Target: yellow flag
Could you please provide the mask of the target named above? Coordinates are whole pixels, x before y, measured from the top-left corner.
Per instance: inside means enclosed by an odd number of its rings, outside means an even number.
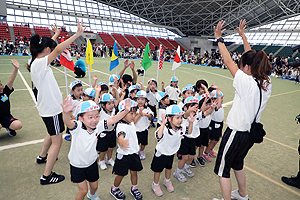
[[[92,64],[94,63],[93,58],[93,51],[92,46],[90,40],[88,40],[88,42],[86,50],[86,63],[89,64],[90,68],[90,71],[92,71]]]

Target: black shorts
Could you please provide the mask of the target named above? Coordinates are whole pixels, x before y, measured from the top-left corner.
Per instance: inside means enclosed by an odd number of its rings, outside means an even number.
[[[157,111],[156,106],[148,105],[148,106],[154,114],[154,118],[157,117]]]
[[[199,135],[196,139],[196,146],[198,147],[202,146],[202,145],[207,147],[209,142],[209,138],[210,132],[209,127],[204,129],[202,128],[200,128],[200,137]]]
[[[155,172],[161,172],[165,169],[164,168],[168,169],[172,169],[173,159],[174,161],[174,155],[169,156],[165,155],[161,155],[158,157],[155,155],[154,154],[153,159],[151,164],[151,168],[150,169]],[[157,151],[155,149],[155,154],[156,154]]]
[[[114,148],[116,145],[116,131],[115,129],[109,132],[105,132],[106,134],[106,136],[104,137],[100,137],[101,133],[99,136],[98,134],[98,139],[97,143],[96,150],[101,152],[105,152],[109,149],[107,148]]]
[[[223,122],[219,122],[211,121],[210,125],[208,126],[212,128],[211,129],[209,137],[210,140],[219,141],[220,137],[222,136]]]
[[[61,133],[65,130],[64,123],[62,117],[62,113],[58,113],[60,114],[54,116],[48,117],[42,117],[43,120],[46,126],[48,133],[50,136],[57,135]]]
[[[243,168],[244,163],[244,159],[247,154],[249,150],[253,145],[253,144],[249,139],[249,132],[247,131],[242,132],[240,131],[234,131],[229,128],[228,127],[224,133],[219,149],[217,157],[215,166],[214,171],[218,176],[226,178],[230,178],[230,172],[231,168],[235,170],[242,170]]]
[[[19,119],[14,118],[11,114],[10,116],[2,120],[0,120],[0,125],[1,123],[2,127],[6,128],[10,128],[9,127],[13,121],[17,120]]]
[[[147,129],[141,132],[136,132],[138,140],[138,144],[144,145],[148,145],[148,131]]]
[[[181,145],[178,151],[178,154],[185,155],[195,155],[196,153],[195,144],[196,146],[196,139],[194,138],[189,138],[185,136],[184,137],[181,141]]]
[[[140,158],[138,154],[122,155],[120,156],[117,152],[115,162],[112,173],[116,175],[122,176],[126,176],[128,174],[128,170],[135,171],[140,171],[143,169],[142,164]]]
[[[80,183],[86,180],[90,182],[94,182],[98,180],[99,178],[99,172],[97,162],[96,160],[92,165],[86,168],[79,168],[75,167],[70,164],[70,167],[71,181],[75,183]]]

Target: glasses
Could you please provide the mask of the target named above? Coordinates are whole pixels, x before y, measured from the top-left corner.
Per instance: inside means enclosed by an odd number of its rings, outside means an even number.
[[[97,121],[100,117],[100,115],[96,115],[96,116],[91,117],[93,116],[85,117],[83,116],[82,118],[90,120],[96,119]]]

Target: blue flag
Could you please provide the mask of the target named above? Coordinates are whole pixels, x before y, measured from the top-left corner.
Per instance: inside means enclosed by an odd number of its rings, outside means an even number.
[[[110,71],[119,65],[118,53],[117,49],[117,45],[116,41],[115,41],[111,57],[110,70]]]

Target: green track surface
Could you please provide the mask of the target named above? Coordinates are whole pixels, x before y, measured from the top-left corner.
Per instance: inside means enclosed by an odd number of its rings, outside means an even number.
[[[291,200],[300,199],[300,190],[286,185],[281,180],[281,176],[287,176],[296,175],[299,169],[299,158],[297,150],[300,133],[300,125],[295,122],[295,116],[300,113],[300,85],[295,85],[295,82],[272,78],[272,95],[262,115],[261,121],[264,125],[267,135],[262,144],[256,144],[249,152],[245,160],[245,172],[247,179],[247,193],[251,199],[287,199]],[[39,185],[39,178],[44,171],[45,165],[36,165],[36,158],[42,149],[42,143],[16,147],[0,151],[0,199],[24,199],[28,200],[41,199],[74,199],[78,191],[77,185],[70,181],[68,154],[71,142],[64,141],[62,145],[58,159],[54,167],[54,172],[66,175],[66,180],[58,184],[43,186]],[[147,159],[142,161],[144,169],[138,173],[138,187],[145,199],[193,199],[210,200],[214,197],[221,198],[221,193],[218,176],[213,173],[215,158],[204,167],[198,166],[192,170],[196,175],[192,178],[188,178],[187,183],[181,183],[172,176],[171,180],[175,189],[174,193],[168,193],[162,184],[164,176],[162,172],[160,183],[164,196],[156,197],[151,189],[151,185],[153,181],[153,173],[150,168],[156,142],[154,136],[155,128],[149,128],[149,144],[145,150]],[[23,124],[23,128],[17,132],[17,137],[9,137],[5,129],[0,129],[0,148],[9,145],[43,139],[47,134],[46,129],[38,113],[34,103],[21,77],[17,75],[14,85],[15,90],[10,98],[13,116],[21,120]],[[234,96],[233,79],[228,70],[201,66],[187,65],[183,64],[175,71],[179,81],[179,88],[181,89],[188,84],[193,84],[199,79],[205,79],[209,84],[214,84],[220,87],[224,95],[224,103],[232,101]],[[0,56],[0,80],[6,84],[13,69],[9,59],[17,59],[21,64],[20,70],[27,83],[31,88],[30,75],[25,66],[30,57],[18,57]],[[106,171],[100,171],[99,187],[97,193],[102,200],[113,199],[109,192],[115,176],[111,173],[112,169],[109,165]],[[112,74],[116,71],[109,72],[109,59],[94,58],[93,70],[90,76],[97,75],[100,81],[108,81],[108,74]],[[168,85],[171,77],[174,73],[171,69],[172,63],[164,63],[164,68],[160,71],[158,89],[161,90],[161,81]],[[66,98],[65,79],[63,67],[52,67],[54,74],[63,94],[63,98]],[[131,184],[129,175],[123,179],[120,189],[125,193],[128,199],[133,199],[129,193]],[[145,83],[151,78],[156,78],[157,68],[157,62],[153,62],[153,66],[146,72]],[[75,75],[68,69],[68,84],[74,80]],[[172,172],[177,168],[178,161],[175,157]],[[89,85],[88,73],[85,78],[80,79]],[[230,105],[225,108],[225,120],[231,106]],[[125,60],[120,59],[119,72]],[[232,181],[233,189],[237,187],[234,177]],[[137,69],[141,60],[134,60]],[[142,81],[143,77],[139,76],[137,80]],[[125,73],[131,74],[130,68]],[[84,89],[89,86],[84,85]],[[218,144],[215,149],[218,150]]]

